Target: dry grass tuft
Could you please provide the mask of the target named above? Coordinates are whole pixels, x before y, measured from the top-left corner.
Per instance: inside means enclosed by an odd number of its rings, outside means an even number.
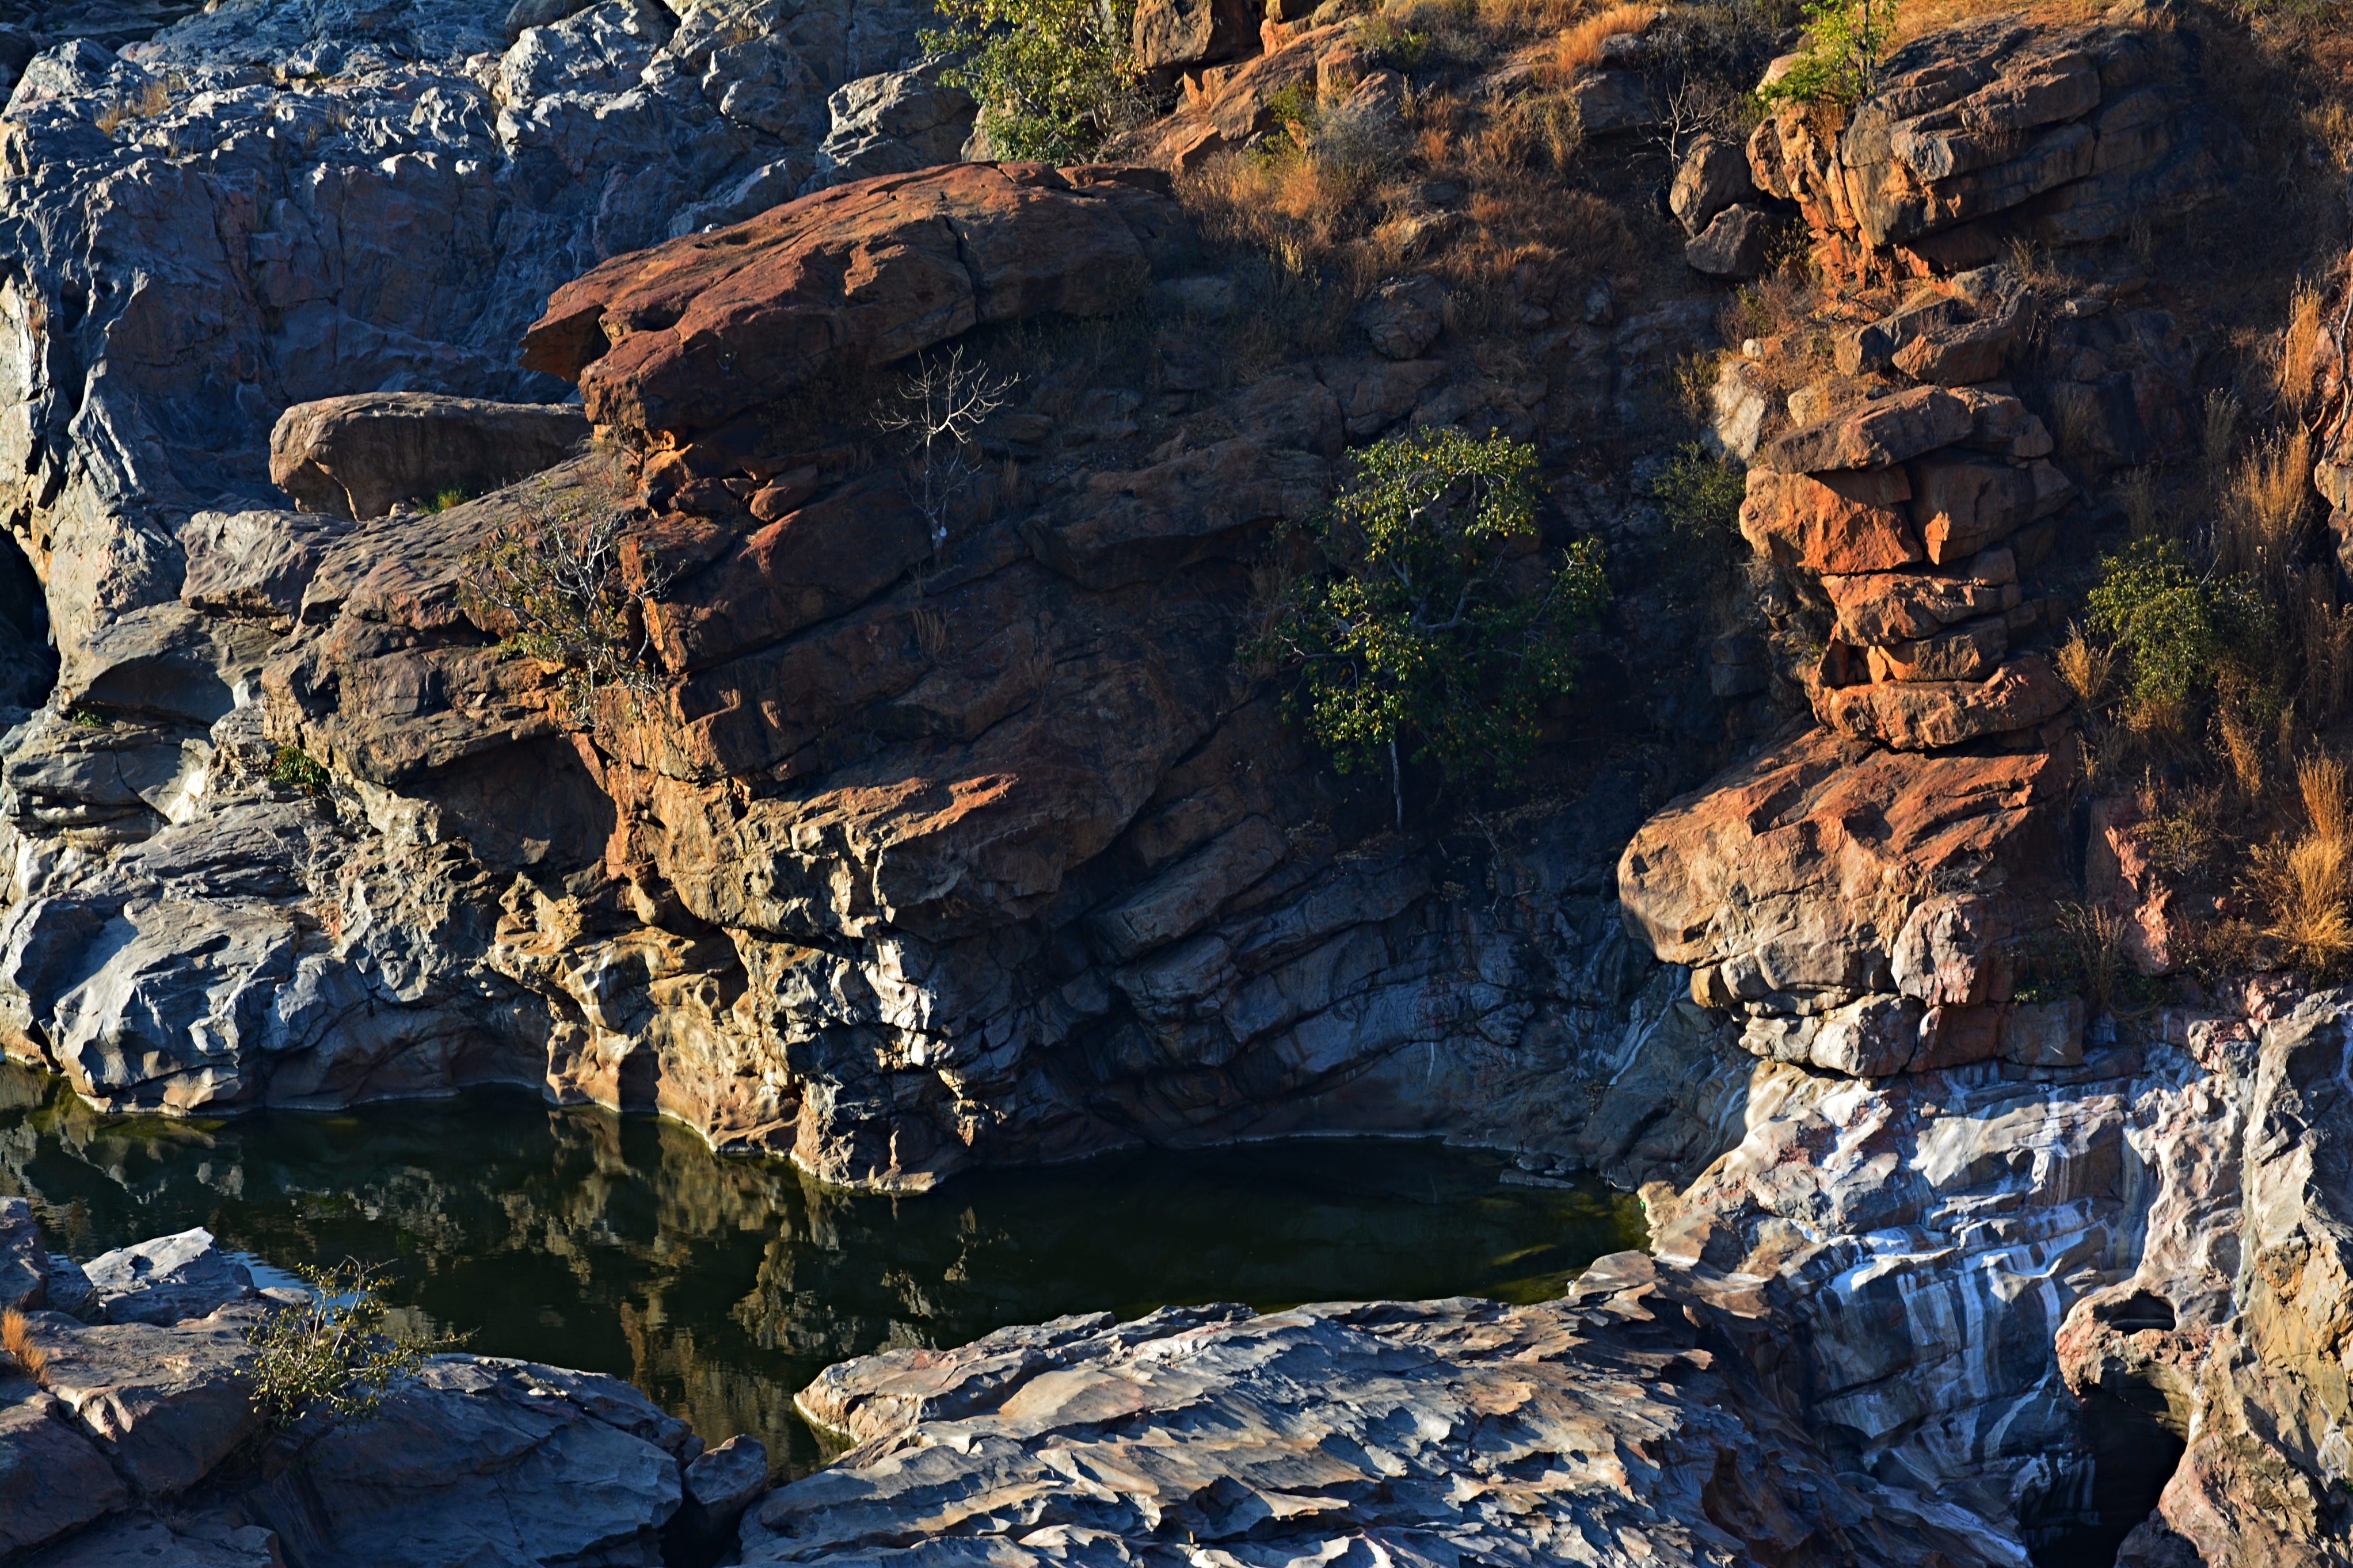
[[[1563,30],[1556,46],[1552,63],[1555,80],[1565,83],[1581,72],[1599,64],[1606,40],[1613,37],[1647,30],[1658,18],[1661,12],[1653,5],[1620,3],[1584,19]]]
[[[2250,883],[2271,920],[2264,932],[2282,946],[2285,958],[2315,981],[2335,977],[2353,956],[2353,914],[2348,914],[2348,895],[2353,895],[2353,861],[2345,840],[2313,832],[2292,840],[2277,840],[2255,848],[2250,871]]]
[[[2345,763],[2324,754],[2314,754],[2299,763],[2296,775],[2300,799],[2312,833],[2343,842],[2353,841],[2353,832],[2348,832],[2348,771]]]
[[[2291,297],[2288,323],[2281,344],[2276,387],[2282,405],[2291,409],[2301,407],[2312,394],[2322,360],[2322,297],[2319,289],[2307,279],[2299,279]]]
[[[2299,576],[2289,611],[2294,637],[2303,655],[2304,675],[2300,700],[2316,722],[2337,721],[2353,710],[2353,609],[2339,608],[2336,597],[2337,567],[2332,562],[2309,565]]]
[[[2153,468],[2145,467],[2129,470],[2117,479],[2113,489],[2116,500],[2126,514],[2134,539],[2170,533],[2166,490]]]
[[[2312,470],[2309,432],[2301,426],[2257,445],[2232,475],[2228,492],[2220,500],[2215,524],[2214,556],[2220,569],[2246,574],[2267,584],[2280,580],[2300,549],[2308,511],[2309,477]]]
[[[0,1350],[5,1350],[25,1374],[38,1382],[42,1379],[47,1366],[47,1353],[32,1339],[29,1321],[22,1311],[10,1309],[0,1314]]]
[[[2239,397],[2230,389],[2219,388],[2210,392],[2205,400],[2200,451],[2209,489],[2219,489],[2234,447],[2242,410]]]
[[[2115,648],[2092,643],[2084,637],[2080,627],[2071,626],[2069,638],[2054,650],[2054,662],[2058,672],[2075,695],[2079,702],[2087,709],[2096,706],[2107,690],[2114,675],[2116,658]]]
[[[2125,949],[2126,922],[2118,914],[2104,906],[2063,902],[2057,908],[2056,928],[2071,951],[2087,1000],[2094,1015],[2109,1011],[2123,986],[2129,964]]]
[[[2215,719],[2218,745],[2230,767],[2242,798],[2253,802],[2261,796],[2266,777],[2261,739],[2242,706],[2227,704],[2218,709]]]

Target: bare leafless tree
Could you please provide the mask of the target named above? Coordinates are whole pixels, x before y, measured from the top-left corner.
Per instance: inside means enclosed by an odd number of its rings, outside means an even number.
[[[960,345],[944,356],[918,355],[915,370],[902,379],[895,405],[886,404],[876,409],[875,426],[886,433],[905,435],[909,447],[910,489],[927,523],[934,552],[944,543],[954,506],[986,470],[971,449],[972,440],[990,416],[1002,407],[1020,377],[996,374],[983,363],[967,363]]]

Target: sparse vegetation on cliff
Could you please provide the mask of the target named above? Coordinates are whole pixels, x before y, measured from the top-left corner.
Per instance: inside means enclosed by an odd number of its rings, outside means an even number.
[[[1573,689],[1577,666],[1573,638],[1595,621],[1609,594],[1598,542],[1582,540],[1551,559],[1536,546],[1536,457],[1528,446],[1500,437],[1481,441],[1456,430],[1432,429],[1377,443],[1354,454],[1354,483],[1324,512],[1277,542],[1307,545],[1305,568],[1273,572],[1261,632],[1244,645],[1244,658],[1258,667],[1296,672],[1283,706],[1346,771],[1387,765],[1403,816],[1400,752],[1437,765],[1448,779],[1514,776],[1534,755],[1542,703]]]
[[[941,79],[969,91],[981,105],[980,124],[994,156],[1068,163],[1084,161],[1109,136],[1142,119],[1150,110],[1129,48],[1134,0],[936,0],[936,10],[947,26],[921,35],[926,50],[959,58]]]
[[[616,691],[648,707],[666,688],[654,652],[646,608],[659,598],[668,583],[658,568],[632,574],[623,571],[622,550],[628,518],[627,489],[617,477],[600,489],[559,499],[543,486],[533,504],[467,553],[460,603],[512,653],[539,660],[559,670],[567,719],[579,727],[594,726],[605,694]]]

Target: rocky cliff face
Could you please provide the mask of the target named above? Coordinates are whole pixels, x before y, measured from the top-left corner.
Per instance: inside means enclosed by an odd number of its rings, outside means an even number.
[[[2135,211],[2220,199],[2236,153],[2201,107],[2197,41],[2174,15],[2121,8],[2094,26],[1980,24],[1915,43],[1843,126],[1793,110],[1686,163],[1669,198],[1707,273],[1755,272],[1774,202],[1796,210],[1831,276],[1830,363],[1788,386],[1781,343],[1742,343],[1715,389],[1720,440],[1750,462],[1740,530],[1757,563],[1737,636],[1629,583],[1623,658],[1589,649],[1589,701],[1547,716],[1565,761],[1534,805],[1453,819],[1323,768],[1236,659],[1271,525],[1322,500],[1346,447],[1416,421],[1532,439],[1561,475],[1552,531],[1641,542],[1626,479],[1577,479],[1572,434],[1641,427],[1645,384],[1712,331],[1716,285],[1691,277],[1637,302],[1609,279],[1514,278],[1510,319],[1545,331],[1517,358],[1462,341],[1468,312],[1432,275],[1370,290],[1354,326],[1303,339],[1297,279],[1207,246],[1157,167],[928,163],[957,124],[907,55],[913,13],[888,7],[517,6],[508,37],[427,3],[365,25],[250,0],[107,47],[74,37],[30,58],[0,125],[0,321],[16,574],[0,570],[21,721],[8,737],[0,1039],[108,1110],[335,1105],[501,1079],[681,1120],[721,1149],[786,1152],[827,1181],[916,1190],[974,1163],[1306,1131],[1445,1131],[1651,1182],[1655,1259],[1615,1259],[1556,1307],[1357,1307],[1060,1324],[829,1373],[803,1405],[860,1442],[843,1468],[769,1498],[743,1537],[749,1561],[877,1551],[914,1516],[1011,1561],[1132,1561],[1174,1538],[1342,1552],[1634,1559],[2010,1563],[2076,1529],[2126,1530],[2142,1563],[2343,1556],[2342,1298],[2329,1146],[2344,997],[2210,992],[2122,1026],[2031,987],[2026,956],[2082,874],[2081,747],[2049,650],[2107,526],[2101,481],[2189,442],[2205,344],[2146,273],[2038,280],[2007,243],[2133,246]],[[523,518],[619,510],[661,698],[581,707],[467,592],[468,552]],[[1183,80],[1181,110],[1138,142],[1181,169],[1264,135],[1279,91],[1314,80],[1394,121],[1405,100],[1339,25],[1242,30],[1223,8],[1175,6],[1139,27]],[[908,356],[963,348],[1024,377],[979,440],[990,471],[947,500],[876,436]],[[1576,87],[1595,135],[1656,121],[1637,48]],[[2323,490],[2345,466],[2342,322],[2322,321]],[[1695,791],[1693,762],[1762,741]],[[1630,730],[1680,749],[1604,754]]]

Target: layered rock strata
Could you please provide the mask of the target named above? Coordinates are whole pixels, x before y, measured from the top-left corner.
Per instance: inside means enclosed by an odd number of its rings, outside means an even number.
[[[2230,131],[2201,105],[2195,85],[2196,46],[2175,29],[2176,16],[2133,5],[2116,8],[2105,24],[2077,30],[2042,29],[2019,17],[2000,17],[1936,31],[1897,50],[1882,67],[1876,90],[1834,130],[1802,103],[1784,107],[1758,126],[1747,148],[1757,187],[1799,205],[1827,266],[1853,276],[1878,268],[1921,275],[1957,273],[1996,260],[2010,239],[2072,246],[2116,237],[2153,212],[2178,213],[2219,195]]]

